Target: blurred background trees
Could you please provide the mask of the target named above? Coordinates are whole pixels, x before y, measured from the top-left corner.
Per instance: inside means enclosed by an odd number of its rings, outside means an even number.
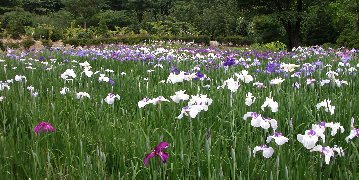
[[[160,36],[190,36],[207,35],[210,39],[240,45],[256,43],[266,43],[279,41],[285,43],[289,49],[301,45],[318,45],[327,44],[359,48],[358,36],[359,28],[359,0],[234,0],[108,0],[0,0],[0,31],[3,37],[17,38],[36,35],[36,38],[55,39],[77,38],[78,34],[82,37],[110,37],[118,35],[145,34]]]

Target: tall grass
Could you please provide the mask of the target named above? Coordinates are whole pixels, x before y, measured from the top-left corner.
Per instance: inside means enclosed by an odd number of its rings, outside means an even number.
[[[351,118],[359,119],[359,83],[358,76],[347,73],[348,67],[337,66],[341,59],[334,50],[322,51],[326,54],[315,55],[313,49],[282,55],[278,53],[266,53],[224,50],[212,50],[218,55],[215,59],[207,56],[210,51],[201,49],[173,49],[177,57],[169,58],[167,53],[156,53],[156,46],[148,46],[153,57],[145,58],[139,56],[145,52],[136,53],[140,46],[128,47],[114,47],[76,51],[52,50],[4,53],[2,58],[6,62],[0,62],[0,81],[12,79],[17,75],[25,75],[28,81],[10,83],[10,90],[0,91],[0,96],[6,97],[0,104],[0,179],[164,179],[357,179],[359,162],[358,139],[354,139],[348,143],[344,139],[349,135]],[[297,134],[302,134],[314,124],[322,121],[339,122],[347,130],[333,137],[328,134],[325,145],[337,145],[343,147],[346,156],[333,158],[329,165],[325,164],[323,154],[308,151],[296,140]],[[207,94],[213,101],[207,112],[200,112],[196,118],[192,119],[185,117],[180,120],[176,118],[187,103],[164,102],[159,105],[149,105],[139,109],[136,103],[146,97],[151,98],[162,96],[168,98],[179,90],[185,90],[188,95]],[[278,120],[278,130],[289,138],[289,142],[279,147],[272,141],[270,145],[275,151],[273,156],[267,160],[258,153],[254,158],[252,151],[254,147],[265,143],[266,137],[273,132],[252,127],[249,120],[245,121],[241,117],[250,110]],[[276,61],[301,65],[319,60],[325,64],[307,77],[297,78],[283,72],[273,73],[265,73],[266,66],[269,61],[265,54],[272,58],[282,57]],[[245,68],[258,80],[268,87],[261,89],[241,82],[241,87],[233,94],[227,89],[217,89],[224,81]],[[175,84],[159,82],[167,79],[171,68],[175,66],[180,70],[190,71],[197,65],[211,80],[204,81],[194,80]],[[306,78],[326,79],[326,73],[329,69],[326,64],[332,65],[331,70],[343,69],[337,79],[346,80],[350,84],[339,87],[329,85],[320,86],[319,81],[312,87],[306,85]],[[171,146],[165,151],[169,153],[168,163],[162,164],[158,157],[151,159],[148,167],[143,166],[143,159],[160,141],[167,141]],[[240,64],[226,68],[221,65],[226,57],[234,54],[238,59],[242,57],[260,60],[261,65],[246,67]],[[53,133],[43,133],[36,135],[32,128],[41,121],[50,122],[57,130]],[[262,112],[261,105],[270,95],[279,103],[279,111],[274,113],[267,109]],[[330,99],[336,107],[334,115],[317,109],[315,105],[325,99]],[[87,61],[91,64],[93,72],[101,71],[91,77],[86,77],[78,63]],[[67,69],[74,69],[78,76],[72,81],[65,81],[59,76]],[[121,95],[121,99],[111,106],[102,101],[110,92]],[[255,103],[249,107],[244,104],[246,92],[252,92],[257,99]],[[97,81],[101,72],[115,81],[114,85]],[[354,68],[359,63],[357,53],[348,53],[351,57],[349,64]],[[76,92],[88,92],[92,98],[79,100],[74,97]],[[286,78],[282,84],[275,86],[269,85],[269,81],[276,77]],[[33,98],[27,88],[31,84],[40,95]],[[67,95],[60,95],[60,89],[65,86],[71,90]],[[291,85],[297,81],[302,86],[297,90]],[[194,57],[198,53],[205,55],[203,59]],[[153,66],[158,63],[163,65],[163,69]],[[112,69],[113,73],[105,72],[104,69]],[[29,62],[34,69],[28,69]],[[149,74],[148,69],[156,70]],[[51,70],[44,69],[51,66]]]

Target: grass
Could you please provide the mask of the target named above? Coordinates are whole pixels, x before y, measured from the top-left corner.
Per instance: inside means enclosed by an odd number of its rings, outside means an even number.
[[[82,51],[46,50],[38,52],[12,52],[13,57],[2,53],[5,62],[1,62],[0,80],[5,81],[19,75],[26,76],[27,82],[12,82],[9,90],[0,91],[0,96],[6,97],[0,104],[0,170],[2,179],[163,179],[357,179],[359,162],[358,139],[354,139],[348,143],[344,140],[349,134],[351,117],[358,119],[359,99],[358,89],[359,85],[358,76],[345,73],[339,73],[338,79],[348,81],[349,85],[338,87],[329,85],[321,86],[318,81],[313,88],[305,84],[307,77],[297,78],[288,76],[283,73],[255,73],[256,68],[264,71],[269,58],[258,58],[262,64],[255,67],[233,66],[226,69],[220,65],[229,54],[252,59],[258,57],[252,52],[216,50],[212,52],[221,56],[210,61],[206,58],[200,59],[193,57],[198,53],[206,55],[211,52],[198,49],[183,50],[178,48],[173,53],[179,55],[172,60],[156,61],[167,58],[167,53],[159,53],[150,58],[144,58],[135,52],[136,46]],[[328,134],[325,145],[331,146],[336,145],[343,147],[345,153],[344,157],[335,156],[327,166],[321,153],[307,151],[296,139],[297,134],[302,134],[314,124],[322,121],[340,122],[346,131],[333,137]],[[188,95],[207,94],[213,101],[207,112],[201,112],[194,120],[186,117],[180,120],[176,118],[187,103],[164,102],[159,105],[148,105],[140,110],[136,103],[145,97],[154,98],[162,95],[168,99],[178,90],[185,90]],[[249,120],[242,120],[244,113],[254,111],[277,120],[279,131],[289,138],[289,142],[279,147],[273,141],[269,144],[275,151],[271,158],[266,159],[259,153],[254,157],[252,151],[254,147],[264,144],[267,136],[273,132],[252,127]],[[319,60],[326,64],[332,64],[331,70],[337,70],[340,59],[332,50],[325,51],[326,55],[314,55],[313,50],[309,49],[302,53],[296,52],[297,58],[290,54],[284,56],[277,61],[301,65]],[[227,89],[217,89],[226,79],[246,68],[258,81],[262,82],[268,87],[260,90],[252,85],[241,82],[241,87],[232,96],[233,104],[230,108],[231,92]],[[201,67],[201,71],[212,79],[207,81],[194,80],[176,84],[158,82],[167,79],[171,67],[175,66],[180,70],[189,71],[197,65]],[[161,141],[167,141],[171,146],[165,151],[170,154],[167,164],[162,164],[158,157],[151,159],[148,167],[143,166],[143,158]],[[41,121],[50,122],[57,130],[53,133],[42,133],[37,137],[32,129]],[[262,111],[260,106],[270,94],[279,105],[279,111],[275,113],[268,110]],[[314,105],[329,98],[336,107],[334,115],[317,109]],[[89,61],[93,72],[101,71],[91,77],[81,76],[82,69],[77,62]],[[325,78],[329,67],[321,67],[308,76],[319,81]],[[121,95],[121,99],[110,106],[102,101],[111,92]],[[77,75],[74,80],[65,82],[60,76],[67,69],[74,69]],[[257,99],[255,103],[249,107],[244,104],[246,92],[252,92]],[[97,81],[101,72],[115,81],[115,85]],[[285,81],[279,86],[269,85],[269,81],[276,77],[285,77]],[[88,92],[92,98],[79,100],[74,97],[76,92]],[[356,68],[359,59],[357,54],[351,53],[350,66]],[[40,93],[37,97],[32,97],[26,88],[31,85]],[[61,96],[60,91],[63,86],[70,88],[70,93]],[[291,86],[296,81],[302,86],[298,90]],[[148,46],[153,56],[157,46]],[[163,64],[163,69],[153,67],[158,63]],[[299,57],[306,53],[313,55],[303,58]],[[48,67],[52,66],[52,70],[45,70],[46,63]],[[279,55],[269,53],[270,58]],[[104,72],[110,68],[114,73]],[[27,69],[30,63],[34,70]],[[117,53],[118,57],[112,57],[113,53]],[[148,69],[155,69],[149,74]],[[127,57],[132,60],[123,61]],[[219,64],[218,69],[212,67]],[[210,88],[202,87],[210,84]],[[320,140],[317,144],[323,144]]]

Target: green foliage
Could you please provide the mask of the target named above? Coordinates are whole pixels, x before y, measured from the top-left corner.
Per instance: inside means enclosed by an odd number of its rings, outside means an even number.
[[[267,50],[274,52],[283,51],[287,49],[287,48],[286,44],[283,43],[279,41],[275,41],[277,42],[272,42],[263,44],[259,43],[252,44],[250,47],[252,49],[263,51],[269,51]]]
[[[48,24],[51,25],[58,29],[65,29],[65,28],[70,26],[72,21],[74,20],[74,18],[70,12],[65,10],[62,10],[55,12],[49,15],[51,22]]]
[[[213,7],[208,8],[204,9],[199,19],[197,19],[195,23],[199,30],[205,34],[210,36],[214,38],[222,36],[226,36],[235,35],[236,33],[237,23],[237,19],[231,14],[230,13],[227,8],[222,6],[222,7],[213,6]]]
[[[101,25],[101,23],[106,26],[107,26],[107,28],[111,30],[115,30],[117,26],[118,27],[132,27],[136,26],[137,22],[135,18],[135,14],[133,12],[122,10],[124,11],[119,11],[107,10],[96,14],[96,16],[94,18],[96,23],[100,25]]]
[[[74,17],[83,22],[83,26],[86,30],[87,27],[87,24],[90,18],[92,17],[99,12],[102,8],[106,7],[105,1],[101,0],[63,0],[63,4],[65,5],[65,9],[74,15]]]
[[[65,44],[67,44],[75,46],[75,47],[80,46],[92,45],[109,44],[116,44],[120,43],[133,45],[136,44],[152,41],[166,41],[175,40],[185,42],[193,42],[195,43],[208,45],[210,40],[210,36],[184,36],[180,37],[174,36],[155,36],[136,34],[138,35],[127,35],[119,36],[112,38],[98,38],[94,39],[90,38],[84,39],[86,38],[71,38],[64,41]]]
[[[26,33],[25,28],[25,26],[31,26],[32,24],[32,14],[23,10],[24,9],[18,9],[15,11],[13,11],[5,13],[2,17],[1,15],[1,28],[5,29],[5,35],[10,35],[11,38],[19,39],[21,35],[23,35]]]
[[[331,43],[325,43],[321,46],[325,49],[329,49],[330,48],[335,49],[339,48],[337,44]]]
[[[46,48],[48,48],[52,47],[52,41],[49,39],[41,39],[41,41],[42,45]]]
[[[36,14],[45,15],[58,11],[62,8],[63,8],[63,4],[58,0],[40,0],[42,1],[36,0],[23,0],[22,6],[25,10]]]
[[[160,21],[156,21],[158,22],[148,22],[148,29],[146,29],[150,34],[162,36],[197,36],[200,34],[199,33],[191,24],[184,22],[161,21]]]
[[[5,47],[3,41],[0,40],[0,50],[4,51],[5,49]]]
[[[340,35],[336,41],[338,45],[343,46],[347,48],[352,48],[359,49],[359,32],[351,29],[345,29]]]
[[[235,44],[249,44],[252,40],[259,43],[267,43],[275,41],[285,42],[290,50],[292,46],[331,43],[335,43],[339,35],[346,29],[359,29],[358,0],[337,0],[333,1],[325,0],[312,1],[308,0],[269,1],[241,0],[201,1],[137,0],[19,0],[0,0],[0,30],[6,36],[13,38],[19,38],[23,35],[35,35],[36,40],[42,37],[55,41],[59,39],[78,38],[88,39],[93,38],[107,38],[137,34],[156,36],[188,36],[207,35],[214,39],[220,39],[226,43],[231,41]],[[50,38],[48,29],[37,29],[36,35],[32,28],[38,28],[37,24],[52,26],[53,32]],[[239,36],[250,37],[248,42]],[[341,39],[345,39],[346,35],[342,35]],[[78,28],[79,25],[85,29]]]
[[[218,42],[222,43],[229,45],[231,44],[234,45],[250,45],[254,42],[253,41],[250,37],[236,36],[229,36],[225,37],[220,37],[215,40],[220,41]]]
[[[4,47],[12,49],[17,49],[21,47],[21,44],[16,42],[6,42],[8,43],[4,43]]]
[[[46,39],[48,40],[57,41],[63,38],[63,35],[61,30],[60,29],[56,29],[54,26],[43,24],[36,26],[35,31],[33,37],[36,40]]]
[[[255,41],[261,43],[267,43],[277,41],[282,41],[284,38],[284,33],[282,28],[279,22],[275,19],[269,16],[255,16],[253,19],[253,26],[251,32],[253,36]]]
[[[324,43],[335,43],[336,40],[339,35],[339,33],[334,26],[333,21],[333,12],[329,11],[328,8],[324,8],[319,6],[313,6],[309,11],[303,23],[303,29],[304,43],[308,45],[320,45]]]
[[[25,49],[29,49],[31,46],[35,44],[35,41],[31,38],[27,38],[23,40],[22,40],[21,44]]]

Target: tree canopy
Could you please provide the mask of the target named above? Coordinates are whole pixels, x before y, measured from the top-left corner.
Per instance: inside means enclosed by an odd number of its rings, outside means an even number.
[[[74,25],[78,25],[85,29],[89,27],[99,27],[103,29],[113,30],[120,28],[125,28],[134,33],[152,32],[155,22],[169,29],[175,24],[185,23],[197,34],[207,35],[213,40],[229,37],[238,36],[251,39],[251,42],[264,43],[275,41],[281,41],[287,44],[288,49],[301,45],[312,45],[328,43],[337,43],[339,39],[355,38],[359,28],[359,0],[243,0],[193,0],[189,1],[177,0],[63,0],[1,0],[0,5],[0,16],[2,31],[13,29],[10,25],[20,26],[25,23],[13,21],[9,26],[8,20],[11,13],[28,12],[33,20],[30,24],[35,28],[40,24],[52,25],[57,29],[65,29]]]

